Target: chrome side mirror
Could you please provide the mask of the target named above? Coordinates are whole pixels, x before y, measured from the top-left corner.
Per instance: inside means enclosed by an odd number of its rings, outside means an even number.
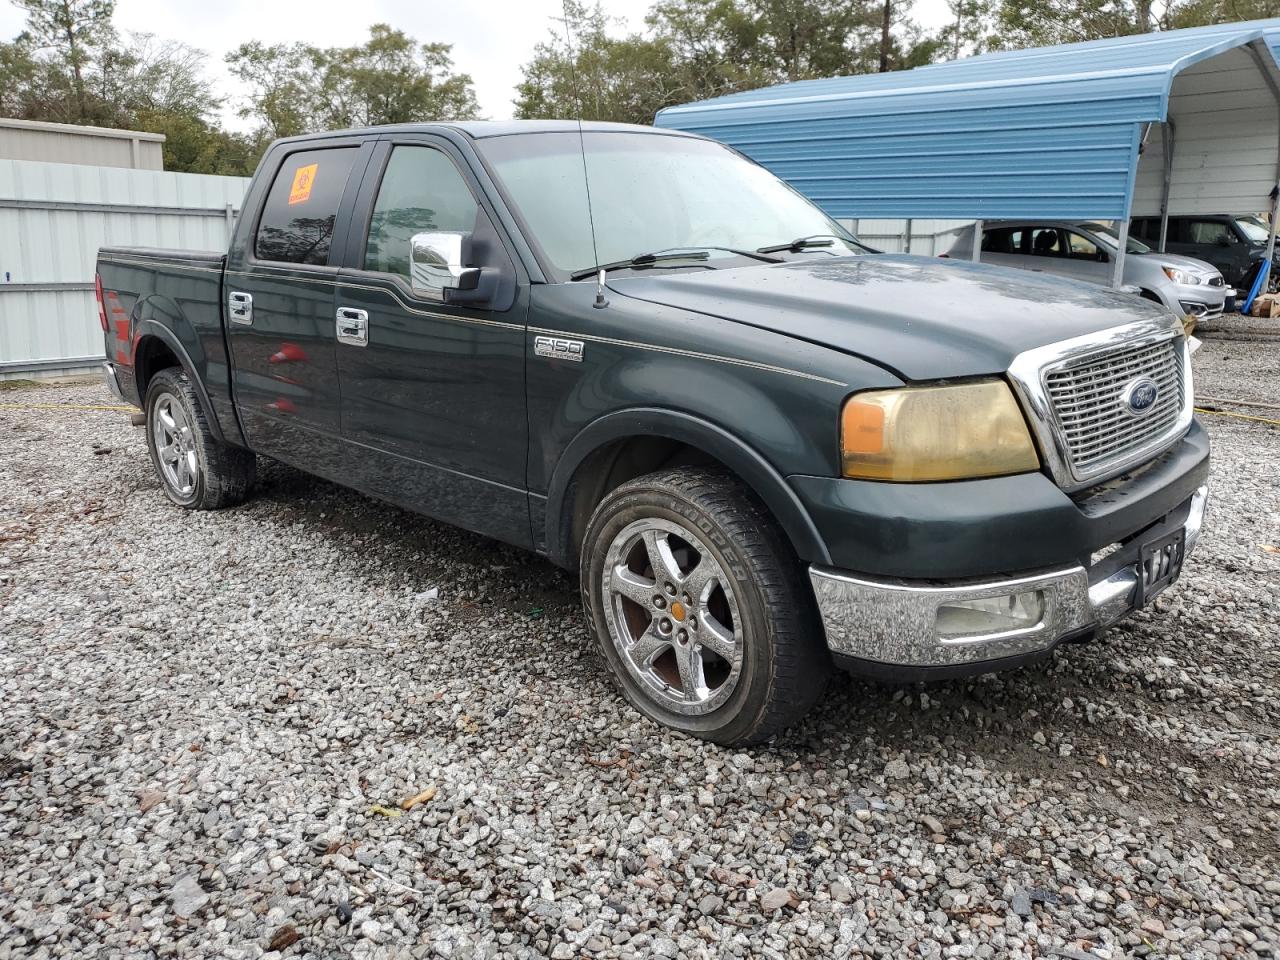
[[[471,256],[471,234],[457,231],[420,232],[410,239],[410,264],[411,286],[414,291],[445,300],[447,290],[474,290],[478,285],[481,269],[465,265]]]

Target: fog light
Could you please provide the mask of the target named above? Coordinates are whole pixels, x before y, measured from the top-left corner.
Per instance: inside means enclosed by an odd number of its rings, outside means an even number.
[[[1045,610],[1044,593],[1036,590],[1013,594],[1007,594],[970,600],[951,600],[939,605],[936,620],[936,633],[942,641],[953,641],[1008,633],[1036,627],[1042,622]]]

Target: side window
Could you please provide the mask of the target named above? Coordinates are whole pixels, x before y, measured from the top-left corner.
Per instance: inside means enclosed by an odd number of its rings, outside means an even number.
[[[446,231],[475,232],[479,208],[467,184],[448,156],[432,147],[398,146],[393,149],[380,185],[371,217],[364,266],[366,270],[395,274],[410,281],[410,240],[416,233]]]
[[[1154,239],[1158,239],[1158,222],[1154,221],[1150,218],[1136,218],[1131,221],[1130,233],[1135,237],[1142,240]]]
[[[1090,239],[1080,234],[1073,232],[1067,232],[1068,244],[1068,256],[1072,259],[1098,262],[1102,259],[1099,247]]]
[[[1015,254],[1020,252],[1022,237],[1022,229],[1004,228],[985,229],[983,235],[982,250],[986,252],[1009,254]]]
[[[1202,245],[1218,245],[1228,243],[1233,239],[1232,232],[1227,224],[1220,221],[1189,221],[1189,242]]]
[[[1012,230],[1008,228],[984,229],[981,248],[983,252],[1011,253],[1010,244]]]
[[[268,193],[255,240],[255,256],[261,260],[303,264],[323,265],[327,263],[338,207],[358,151],[356,146],[330,149],[305,151],[289,155],[278,172]]]
[[[1032,231],[1032,246],[1031,253],[1037,256],[1060,257],[1065,255],[1062,247],[1059,230],[1055,228],[1037,228]]]

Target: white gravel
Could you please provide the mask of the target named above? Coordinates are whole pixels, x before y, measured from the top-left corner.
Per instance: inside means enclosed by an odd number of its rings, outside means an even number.
[[[1007,675],[902,690],[843,680],[806,723],[771,748],[730,752],[659,729],[625,707],[586,638],[573,580],[540,560],[266,463],[258,496],[239,510],[199,515],[172,508],[157,490],[140,436],[121,413],[72,408],[111,402],[98,386],[0,390],[0,957],[875,957],[1276,957],[1280,952],[1280,427],[1218,415],[1206,416],[1216,453],[1209,529],[1178,588],[1100,643],[1060,651],[1052,664]],[[1280,404],[1280,339],[1208,340],[1196,360],[1203,394]]]

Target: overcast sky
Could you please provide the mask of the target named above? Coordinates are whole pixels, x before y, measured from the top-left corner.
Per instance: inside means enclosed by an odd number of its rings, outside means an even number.
[[[562,8],[557,0],[294,0],[117,0],[115,22],[121,31],[143,31],[184,42],[209,54],[208,71],[219,94],[233,99],[237,92],[222,63],[224,54],[251,38],[267,43],[302,41],[321,46],[351,45],[367,38],[369,25],[383,21],[422,41],[452,43],[455,68],[471,75],[484,116],[495,120],[511,117],[514,88],[536,44],[546,38]],[[649,3],[623,0],[601,0],[605,10],[639,30]],[[916,0],[915,18],[932,29],[947,19],[946,0]],[[23,27],[23,13],[6,0],[0,0],[0,37],[11,40]],[[224,113],[226,123],[239,127],[232,103]]]

